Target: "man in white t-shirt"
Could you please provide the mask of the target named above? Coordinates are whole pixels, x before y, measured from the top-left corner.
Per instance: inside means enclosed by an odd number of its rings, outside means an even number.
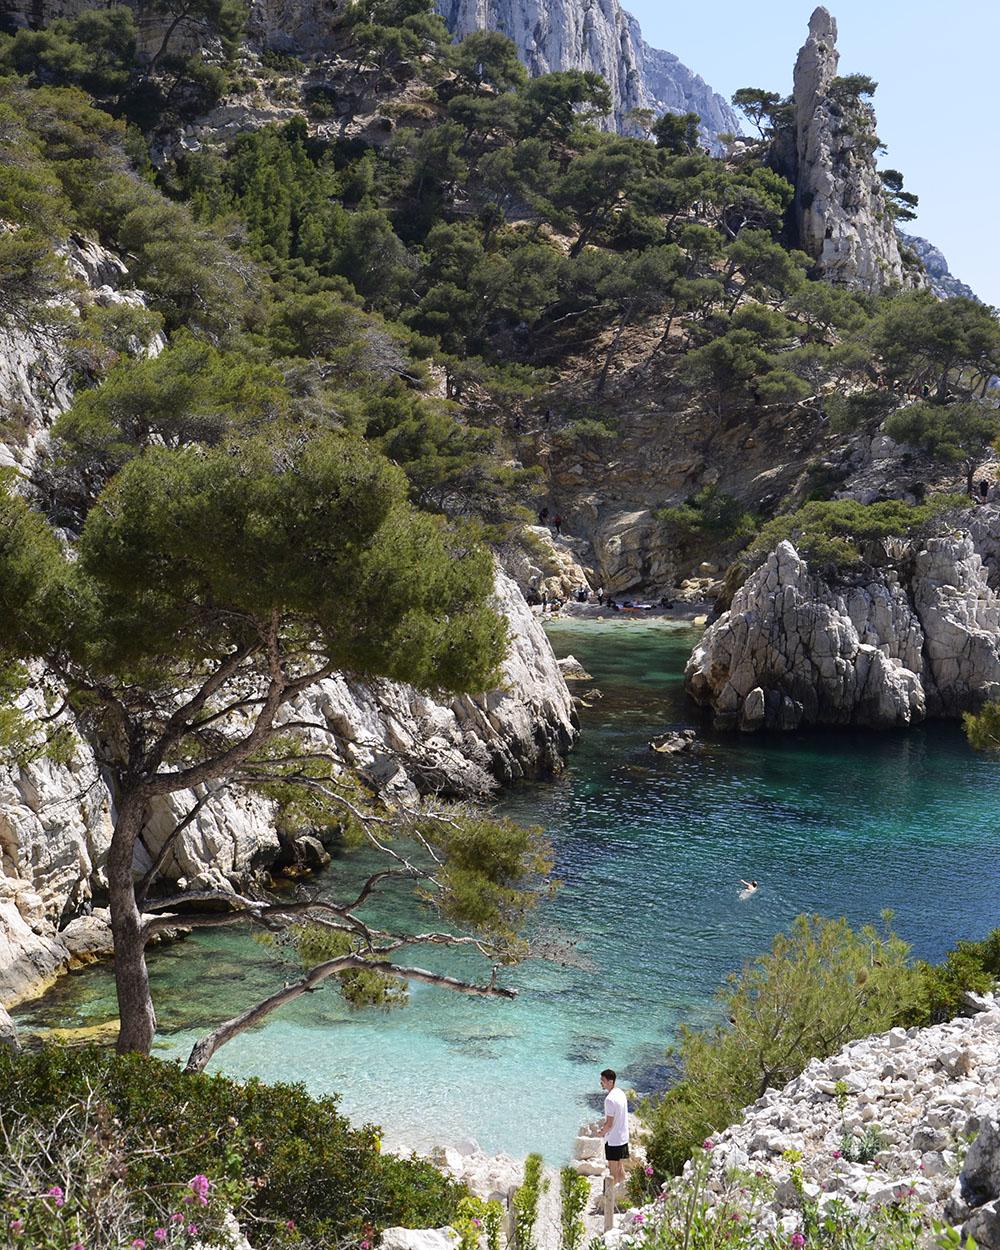
[[[624,1093],[616,1087],[616,1071],[607,1068],[601,1074],[600,1083],[606,1094],[604,1108],[606,1119],[598,1134],[605,1139],[605,1155],[612,1178],[617,1185],[625,1181],[625,1161],[629,1156],[629,1131],[627,1099]]]

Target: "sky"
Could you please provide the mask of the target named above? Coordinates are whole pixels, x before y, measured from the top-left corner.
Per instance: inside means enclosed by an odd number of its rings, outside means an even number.
[[[879,168],[902,171],[905,189],[919,196],[918,217],[902,226],[905,232],[927,238],[945,254],[951,272],[988,304],[1000,305],[1000,0],[827,0],[826,6],[838,22],[839,74],[863,73],[880,84],[873,98],[880,138],[888,150],[878,156]],[[673,53],[727,100],[742,86],[790,94],[795,57],[806,38],[815,0],[712,0],[707,7],[689,0],[622,0],[622,5],[638,19],[647,44]]]

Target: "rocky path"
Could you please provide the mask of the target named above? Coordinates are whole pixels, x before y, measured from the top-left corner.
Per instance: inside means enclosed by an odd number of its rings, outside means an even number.
[[[811,1061],[802,1074],[780,1090],[769,1090],[733,1125],[708,1144],[706,1195],[711,1202],[743,1205],[745,1215],[758,1229],[793,1234],[801,1224],[803,1201],[815,1203],[821,1213],[830,1205],[866,1223],[895,1208],[919,1215],[928,1233],[933,1221],[958,1227],[982,1249],[1000,1250],[1000,1004],[994,996],[967,995],[969,1016],[926,1028],[898,1029],[854,1041],[830,1058]],[[733,1175],[760,1179],[758,1200],[741,1199],[747,1181],[731,1182]],[[618,1242],[631,1222],[631,1215],[609,1242]],[[643,1208],[644,1222],[656,1217],[655,1207]]]

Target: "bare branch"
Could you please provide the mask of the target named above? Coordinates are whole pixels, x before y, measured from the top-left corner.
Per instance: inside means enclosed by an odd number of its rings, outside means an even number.
[[[260,643],[244,643],[223,660],[201,685],[191,698],[176,709],[167,722],[157,740],[146,754],[144,771],[151,774],[158,769],[168,751],[181,740],[189,730],[192,719],[196,717],[218,690],[232,677],[236,674],[243,663],[258,647]]]
[[[360,969],[406,980],[417,981],[446,988],[468,995],[514,999],[518,991],[495,986],[496,968],[489,984],[485,986],[461,981],[455,978],[432,973],[423,969],[398,965],[383,961],[371,961],[356,955],[344,955],[317,965],[310,969],[300,981],[284,987],[239,1015],[221,1024],[194,1044],[185,1068],[186,1072],[201,1072],[219,1048],[238,1034],[257,1023],[279,1007],[312,990],[327,977],[351,969]]]
[[[210,758],[173,772],[162,772],[150,777],[146,783],[147,792],[150,796],[166,794],[198,786],[233,771],[246,762],[250,756],[268,740],[282,731],[282,726],[274,724],[279,707],[289,702],[300,693],[333,672],[333,666],[328,664],[290,680],[284,670],[284,658],[278,646],[279,617],[275,610],[267,629],[267,657],[270,679],[251,729],[227,749]],[[147,762],[160,762],[167,749],[177,741],[190,726],[174,727],[171,738],[164,732],[147,755]],[[212,683],[219,684],[214,677],[184,707],[198,710],[205,704],[202,695]],[[171,724],[175,724],[183,708],[171,717]]]
[[[206,790],[204,794],[198,798],[192,807],[175,827],[164,841],[151,866],[136,888],[136,901],[141,906],[151,885],[171,848],[180,835],[193,821],[212,796],[212,792]]]

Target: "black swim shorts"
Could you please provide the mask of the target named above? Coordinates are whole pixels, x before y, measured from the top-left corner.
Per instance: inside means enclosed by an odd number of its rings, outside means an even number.
[[[605,1142],[605,1156],[607,1160],[621,1160],[629,1157],[629,1148],[627,1144],[619,1145],[611,1145]]]

